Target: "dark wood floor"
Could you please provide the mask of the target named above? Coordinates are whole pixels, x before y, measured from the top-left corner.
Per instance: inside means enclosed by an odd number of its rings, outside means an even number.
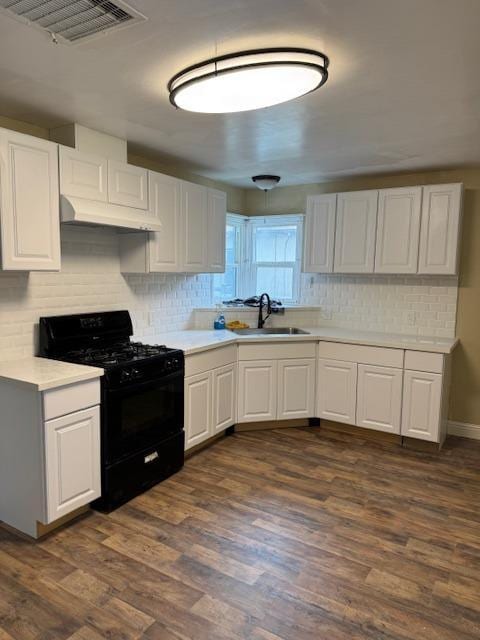
[[[480,443],[451,438],[440,454],[419,453],[317,428],[241,433],[225,439],[189,460],[182,472],[108,516],[95,513],[35,544],[0,528],[0,640],[61,639],[84,640],[144,638],[148,640],[279,640],[463,640],[480,638]]]

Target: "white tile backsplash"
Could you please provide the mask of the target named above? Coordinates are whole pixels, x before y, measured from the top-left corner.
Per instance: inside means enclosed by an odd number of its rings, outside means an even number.
[[[13,359],[37,353],[36,328],[39,316],[128,308],[132,314],[135,334],[145,339],[156,334],[196,327],[211,328],[215,313],[200,313],[194,322],[193,309],[211,306],[211,276],[179,274],[122,275],[119,268],[118,237],[116,231],[101,228],[62,226],[62,271],[58,273],[40,273],[0,272],[0,359]],[[278,316],[272,321],[277,325],[315,326],[320,324],[348,328],[450,337],[454,335],[457,298],[457,279],[453,277],[431,277],[315,275],[305,274],[302,278],[302,305],[319,306],[318,311],[306,310],[287,311],[287,316]],[[254,311],[247,321],[255,325],[256,315]],[[238,317],[238,312],[230,311],[227,319]]]
[[[339,275],[303,274],[301,286],[302,296],[301,303],[308,305],[319,305],[322,313],[322,325],[376,331],[450,337],[455,335],[456,314],[458,290],[458,278],[454,276],[429,276]]]
[[[117,234],[114,230],[90,227],[62,226],[62,272],[0,272],[0,359],[8,360],[37,354],[37,326],[39,316],[128,308],[132,314],[135,334],[147,337],[165,331],[182,330],[191,326],[192,309],[211,304],[211,277],[207,275],[161,274],[124,276],[120,273]]]

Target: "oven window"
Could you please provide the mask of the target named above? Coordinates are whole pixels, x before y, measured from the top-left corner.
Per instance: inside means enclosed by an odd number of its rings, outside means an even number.
[[[121,389],[110,394],[105,417],[106,429],[106,448],[110,457],[122,457],[158,441],[183,428],[183,377],[178,377],[167,383],[154,383],[133,389]]]

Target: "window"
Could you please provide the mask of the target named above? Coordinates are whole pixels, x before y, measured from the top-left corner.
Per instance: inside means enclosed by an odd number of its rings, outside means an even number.
[[[230,300],[236,298],[240,289],[240,267],[243,261],[245,238],[244,228],[245,226],[245,217],[232,214],[228,214],[226,228],[226,252],[225,273],[215,275],[213,279],[213,296],[215,300]]]
[[[213,279],[213,295],[215,300],[229,300],[237,297],[242,298],[267,292],[274,298],[286,302],[297,302],[299,297],[300,269],[303,216],[284,215],[261,217],[248,217],[228,215],[226,235],[226,274],[215,275]]]

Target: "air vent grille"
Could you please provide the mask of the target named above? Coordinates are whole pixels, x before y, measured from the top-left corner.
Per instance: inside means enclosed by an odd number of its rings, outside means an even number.
[[[41,28],[68,42],[74,42],[106,31],[118,27],[136,23],[147,19],[143,15],[133,9],[120,0],[113,2],[108,0],[0,0],[0,7],[5,9],[19,19],[23,21]]]

